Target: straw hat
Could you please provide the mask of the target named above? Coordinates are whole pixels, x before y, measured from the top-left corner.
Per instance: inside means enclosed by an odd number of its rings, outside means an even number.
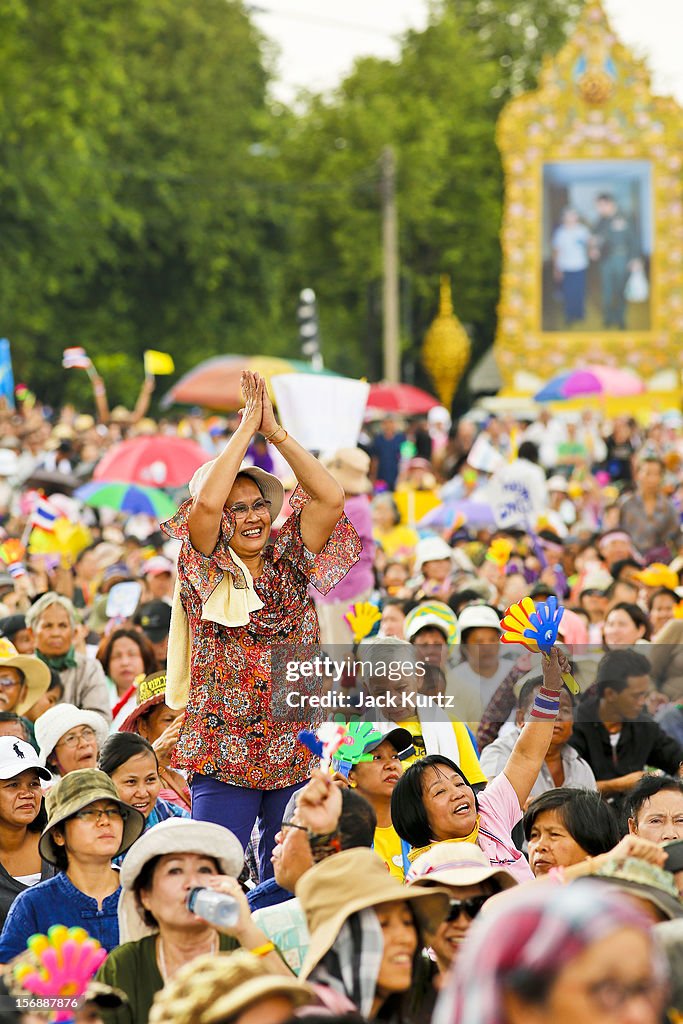
[[[360,448],[340,448],[334,454],[323,460],[323,464],[334,478],[342,487],[347,495],[356,495],[372,492],[373,486],[369,478],[370,464],[370,456]]]
[[[265,500],[269,500],[271,504],[270,512],[271,520],[275,521],[281,510],[284,502],[284,487],[280,480],[274,475],[254,466],[242,465],[238,471],[238,473],[252,478],[261,492]],[[216,461],[215,459],[206,463],[197,469],[189,483],[188,488],[191,496],[195,497]]]
[[[237,878],[242,870],[244,859],[242,846],[232,832],[218,824],[184,818],[170,818],[149,829],[133,847],[123,862],[120,875],[122,890],[119,902],[118,913],[121,943],[136,940],[153,933],[157,930],[149,926],[144,921],[133,890],[136,881],[145,865],[154,858],[170,854],[193,854],[215,858],[222,874]]]
[[[54,828],[94,802],[101,800],[107,800],[116,804],[121,809],[124,819],[123,834],[121,844],[115,856],[119,856],[131,847],[142,833],[145,825],[144,815],[121,800],[112,780],[103,772],[97,769],[87,768],[73,771],[60,780],[50,791],[46,798],[47,824],[41,836],[39,844],[39,851],[43,859],[53,864],[57,864],[57,848],[52,836]]]
[[[164,702],[166,686],[166,671],[152,673],[144,677],[137,686],[136,695],[136,706],[119,727],[119,732],[137,732],[137,721],[154,707]]]
[[[49,688],[51,676],[49,667],[35,656],[19,654],[13,644],[5,637],[0,637],[0,668],[14,668],[23,673],[26,693],[14,710],[19,716],[25,713]]]
[[[151,1024],[214,1024],[234,1018],[254,1003],[266,998],[281,995],[290,999],[296,1008],[317,1002],[312,989],[292,976],[277,974],[261,959],[242,949],[235,952],[201,956],[181,968],[165,988],[156,995],[149,1019]]]
[[[73,704],[65,703],[58,703],[40,716],[36,721],[34,726],[36,739],[40,748],[40,762],[45,765],[48,758],[61,738],[69,731],[80,726],[88,726],[94,730],[100,748],[108,736],[107,724],[99,713],[86,709],[80,709]]]
[[[299,974],[299,978],[306,978],[333,946],[345,921],[361,910],[396,901],[409,901],[421,931],[433,933],[445,918],[449,907],[449,899],[446,891],[404,886],[386,871],[386,867],[376,853],[366,848],[354,848],[334,855],[313,866],[301,878],[296,886],[296,895],[305,914],[310,933],[309,949]]]
[[[463,842],[441,842],[435,844],[413,861],[406,877],[406,883],[415,887],[431,888],[435,885],[465,887],[479,884],[488,879],[495,879],[503,890],[517,885],[516,879],[506,870],[493,867],[487,855],[475,844]]]

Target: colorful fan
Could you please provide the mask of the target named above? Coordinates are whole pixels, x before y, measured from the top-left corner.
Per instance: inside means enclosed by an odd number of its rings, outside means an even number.
[[[0,560],[5,564],[10,575],[15,578],[26,574],[26,569],[24,563],[26,552],[25,546],[17,538],[10,538],[0,545]]]
[[[378,607],[374,604],[370,602],[359,602],[350,607],[344,618],[352,631],[354,643],[358,643],[371,634],[377,624],[381,621],[382,615]]]
[[[39,997],[68,998],[81,998],[93,976],[106,958],[106,950],[82,928],[77,927],[67,928],[63,925],[55,925],[49,929],[47,935],[35,934],[28,939],[27,960],[16,963],[13,969],[14,976],[24,989]],[[73,1009],[58,1009],[53,1019],[57,1021],[71,1020],[74,1016]]]
[[[506,538],[496,538],[491,543],[486,554],[486,560],[493,562],[502,569],[507,563],[514,548],[514,542]]]
[[[350,770],[353,766],[361,762],[367,762],[372,760],[372,753],[364,753],[369,742],[381,740],[382,734],[369,723],[354,719],[345,725],[346,739],[345,743],[340,746],[332,763],[333,768],[347,778]]]
[[[501,623],[504,630],[501,642],[522,644],[534,652],[540,652],[547,658],[550,650],[556,643],[560,624],[564,611],[563,607],[559,605],[556,598],[551,596],[548,601],[537,606],[530,597],[523,598],[521,602],[512,605],[506,610]],[[580,692],[580,688],[570,673],[563,673],[562,678],[569,690],[576,695]]]

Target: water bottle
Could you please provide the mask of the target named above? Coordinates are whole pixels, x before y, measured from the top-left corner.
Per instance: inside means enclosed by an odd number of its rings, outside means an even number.
[[[192,913],[220,929],[234,926],[238,921],[240,913],[239,905],[234,898],[226,894],[205,888],[193,888],[187,896],[187,907]]]

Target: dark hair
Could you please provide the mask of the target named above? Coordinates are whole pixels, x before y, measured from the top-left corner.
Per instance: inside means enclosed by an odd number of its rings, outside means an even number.
[[[548,811],[557,811],[566,829],[577,844],[591,857],[611,851],[621,838],[616,814],[597,792],[586,789],[559,787],[542,794],[531,801],[523,820],[525,839],[529,840],[533,826],[539,814]]]
[[[29,732],[25,720],[14,712],[2,711],[4,712],[0,712],[0,723],[6,722],[19,723],[24,733],[25,740],[30,743]]]
[[[391,800],[391,816],[394,827],[399,836],[415,848],[423,847],[434,841],[429,822],[424,800],[422,777],[427,768],[443,766],[450,769],[458,774],[471,789],[469,781],[460,769],[451,759],[439,754],[426,756],[413,763],[399,779],[394,789]],[[475,796],[475,804],[478,811],[478,803]]]
[[[626,602],[619,602],[610,608],[607,614],[607,618],[613,611],[619,610],[624,612],[629,616],[636,627],[644,627],[644,632],[643,639],[649,639],[651,634],[650,622],[648,617],[637,604]]]
[[[598,665],[596,681],[597,694],[601,699],[604,695],[605,690],[609,688],[617,692],[622,692],[628,684],[628,678],[650,674],[651,666],[649,660],[643,655],[631,649],[610,650],[605,654]]]
[[[100,753],[98,768],[110,777],[114,772],[131,758],[141,754],[152,754],[158,769],[158,761],[157,756],[151,744],[144,738],[137,733],[121,732],[111,734],[105,742]]]
[[[54,669],[50,668],[50,682],[46,693],[58,689],[64,692],[64,686],[60,674]]]
[[[677,792],[683,795],[683,780],[667,775],[645,774],[629,793],[627,799],[628,816],[636,820],[645,803],[653,796],[662,791],[670,791]]]
[[[482,599],[481,592],[469,588],[454,593],[449,596],[447,603],[453,612],[458,616],[463,608],[468,605],[474,603],[481,603]]]
[[[681,600],[674,590],[666,587],[660,587],[651,593],[648,599],[648,609],[651,613],[655,599],[662,596],[669,596],[677,605]]]
[[[605,192],[599,193],[596,198],[596,201],[610,202],[611,203],[615,202],[615,198],[613,194]]]
[[[144,675],[148,675],[158,670],[155,654],[150,642],[144,634],[134,629],[121,628],[113,631],[109,637],[104,637],[98,648],[96,657],[101,664],[106,674],[109,675],[110,662],[115,641],[122,638],[130,639],[138,645],[143,662]]]
[[[638,587],[636,583],[629,580],[618,580],[614,579],[605,592],[606,597],[611,600],[614,596],[617,587],[622,586],[629,587],[636,595],[638,592]]]
[[[527,460],[533,463],[538,463],[539,459],[539,451],[538,447],[534,442],[527,440],[519,444],[518,453],[518,458]]]
[[[518,700],[518,709],[525,710],[532,702],[532,696],[535,690],[544,685],[543,677],[540,675],[528,679],[523,685],[519,693]],[[573,708],[575,705],[575,701],[573,696],[569,690],[565,687],[563,691],[569,695]]]
[[[388,607],[398,607],[404,614],[406,613],[405,604],[405,599],[394,597],[388,597],[383,599],[382,604],[382,611]]]
[[[620,574],[625,568],[630,567],[634,568],[639,571],[642,570],[641,564],[632,557],[619,560],[612,565],[609,571],[615,581],[619,579]],[[619,582],[625,582],[630,583],[630,580],[622,580]]]
[[[339,835],[342,850],[363,847],[372,848],[374,841],[374,834],[378,823],[374,809],[366,799],[359,794],[349,789],[342,789],[342,808],[338,824]]]
[[[152,928],[158,928],[158,923],[151,912],[144,908],[141,899],[141,893],[150,889],[152,885],[154,873],[163,855],[159,854],[146,862],[142,867],[137,877],[134,881],[132,887],[137,907],[146,926]],[[212,861],[217,872],[220,874],[221,870],[220,866],[214,858],[206,854],[208,860]]]

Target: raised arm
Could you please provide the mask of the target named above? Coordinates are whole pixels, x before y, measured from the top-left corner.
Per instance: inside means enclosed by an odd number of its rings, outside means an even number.
[[[264,388],[263,395],[263,418],[260,425],[260,432],[274,443],[293,471],[298,481],[311,499],[302,510],[300,520],[301,536],[306,547],[313,553],[319,553],[329,538],[344,509],[344,491],[317,459],[290,436],[277,422],[269,396]]]
[[[516,743],[504,769],[504,773],[515,790],[520,806],[524,807],[540,771],[550,744],[555,723],[559,709],[559,693],[563,685],[561,672],[571,670],[565,657],[553,648],[548,659],[543,658],[543,689],[535,701],[532,713],[532,720],[525,725]],[[556,696],[556,707],[553,714],[553,696],[543,699],[543,690],[548,691]],[[547,713],[551,716],[547,720],[540,716]],[[542,710],[542,705],[546,705],[548,711]]]
[[[223,451],[215,460],[213,465],[203,482],[197,494],[193,496],[193,503],[188,520],[190,539],[194,548],[205,555],[211,555],[217,543],[223,509],[249,445],[261,422],[264,387],[263,380],[256,374],[245,372],[242,376],[242,389],[245,403],[240,424]]]

